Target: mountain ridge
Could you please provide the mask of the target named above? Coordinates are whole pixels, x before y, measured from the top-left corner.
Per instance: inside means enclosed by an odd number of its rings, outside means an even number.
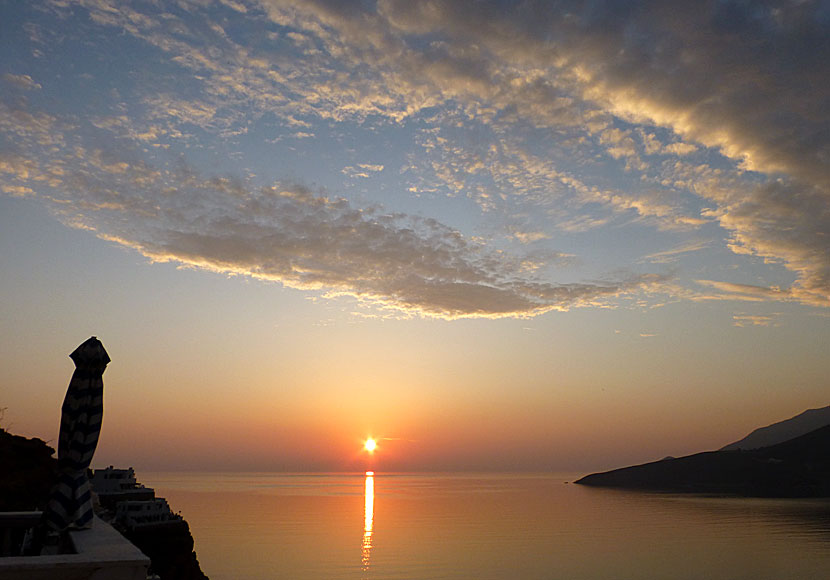
[[[736,450],[740,449],[751,450],[770,446],[790,440],[830,424],[830,406],[819,408],[809,409],[791,418],[762,427],[756,429],[743,438],[721,448],[720,451]]]
[[[585,476],[574,483],[582,485],[686,493],[711,493],[761,497],[830,497],[830,424],[790,440],[755,450],[725,450],[709,451],[678,458],[662,460]]]

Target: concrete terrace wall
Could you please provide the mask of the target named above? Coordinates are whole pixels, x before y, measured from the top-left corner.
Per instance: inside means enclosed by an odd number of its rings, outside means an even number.
[[[0,558],[0,577],[4,580],[115,580],[146,580],[150,560],[139,550],[110,525],[95,516],[92,529],[72,532],[69,534],[76,553],[69,554],[38,556],[17,556]]]

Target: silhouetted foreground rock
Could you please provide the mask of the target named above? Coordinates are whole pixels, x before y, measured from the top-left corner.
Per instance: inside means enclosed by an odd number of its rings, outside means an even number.
[[[0,511],[24,511],[43,510],[48,502],[50,491],[55,481],[57,472],[57,461],[53,456],[55,451],[43,441],[37,438],[31,439],[11,434],[0,428],[0,492]]]
[[[163,580],[209,580],[207,576],[201,571],[194,548],[194,541],[186,521],[182,520],[176,525],[167,525],[162,527],[147,529],[139,529],[121,532],[125,537],[151,559],[151,570]]]
[[[830,497],[830,426],[826,426],[780,444],[749,451],[711,451],[679,458],[673,458],[586,476],[575,482],[582,485],[691,493],[716,493],[763,497]]]

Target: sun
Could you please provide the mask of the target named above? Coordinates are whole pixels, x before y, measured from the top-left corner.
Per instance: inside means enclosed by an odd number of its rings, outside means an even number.
[[[377,446],[377,442],[373,438],[369,438],[365,441],[364,445],[364,449],[370,453],[374,452]]]

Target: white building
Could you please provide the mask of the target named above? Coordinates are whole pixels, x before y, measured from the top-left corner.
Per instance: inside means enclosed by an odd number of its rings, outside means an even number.
[[[123,501],[117,504],[115,518],[116,522],[120,523],[130,530],[167,524],[178,523],[182,521],[181,516],[172,513],[167,502],[164,498],[156,498],[151,500],[137,501]]]
[[[94,491],[99,494],[133,491],[145,487],[137,482],[134,470],[132,467],[125,469],[118,469],[110,466],[104,469],[98,469],[94,470],[91,480]]]
[[[148,488],[137,482],[133,468],[119,469],[110,466],[104,469],[95,469],[90,480],[93,490],[98,497],[101,505],[110,510],[115,510],[118,504],[125,501],[151,500],[155,497],[154,488]]]

